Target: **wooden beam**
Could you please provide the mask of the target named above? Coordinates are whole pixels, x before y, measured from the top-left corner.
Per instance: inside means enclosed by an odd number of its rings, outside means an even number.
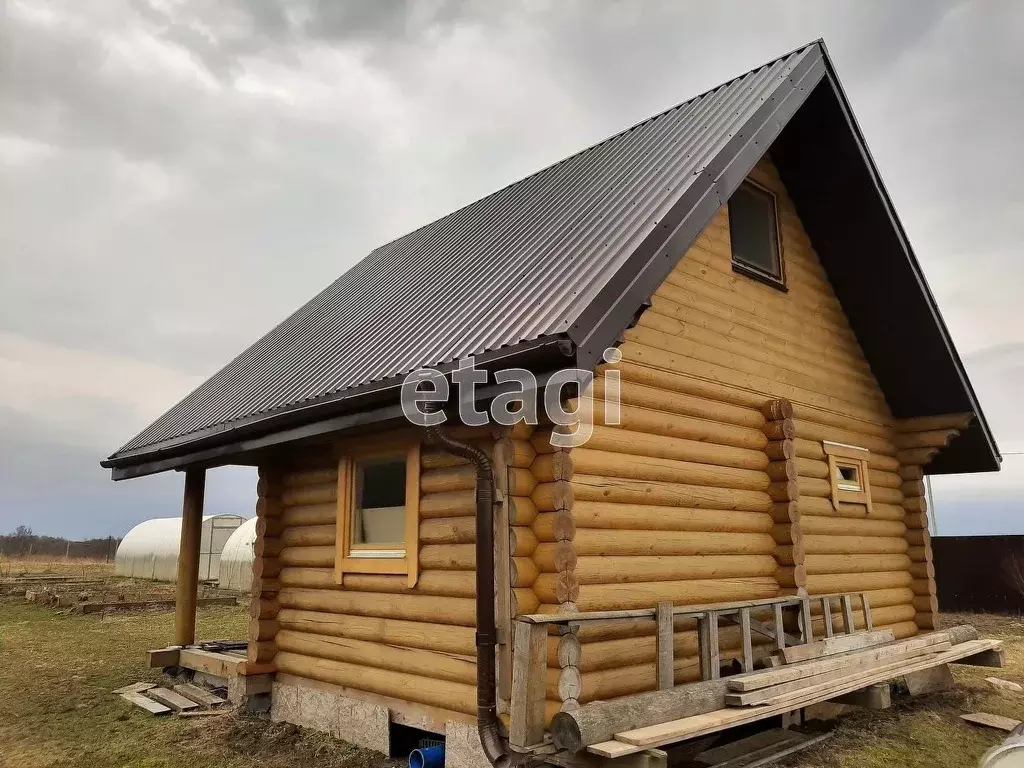
[[[674,632],[673,607],[670,602],[662,602],[657,605],[656,613],[657,629],[657,667],[658,689],[663,690],[674,688]]]
[[[177,581],[175,625],[175,643],[182,646],[192,645],[195,641],[196,602],[198,587],[199,559],[205,488],[205,469],[186,469]]]
[[[528,624],[516,621],[514,643],[511,700],[510,743],[519,748],[531,747],[542,742],[545,728],[546,683],[547,667],[547,624]]]

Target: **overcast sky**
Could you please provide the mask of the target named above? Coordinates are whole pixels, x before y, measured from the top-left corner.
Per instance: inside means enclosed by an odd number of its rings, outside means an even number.
[[[1024,6],[1013,2],[684,3],[680,2],[433,2],[224,0],[65,2],[6,0],[0,35],[0,532],[25,523],[39,532],[76,537],[120,535],[145,518],[180,514],[181,476],[175,473],[114,484],[97,463],[375,246],[809,40],[823,37],[1003,450],[1024,450],[1024,419],[1018,402],[1024,377],[1024,308],[1021,301],[1024,200],[1021,136],[1024,125]],[[940,533],[1024,533],[1024,457],[1007,456],[1002,474],[936,479]],[[255,482],[250,470],[218,469],[210,474],[207,510],[253,514]]]

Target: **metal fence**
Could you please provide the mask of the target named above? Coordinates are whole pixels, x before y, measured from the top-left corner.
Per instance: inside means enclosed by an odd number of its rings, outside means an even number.
[[[932,539],[936,584],[940,610],[956,612],[985,612],[1009,614],[1024,614],[1024,536],[940,536]]]

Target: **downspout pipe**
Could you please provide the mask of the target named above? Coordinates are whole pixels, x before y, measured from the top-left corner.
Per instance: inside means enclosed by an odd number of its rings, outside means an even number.
[[[428,440],[452,454],[468,459],[476,466],[476,623],[477,709],[478,731],[484,753],[494,768],[508,768],[513,761],[506,743],[500,736],[496,696],[496,656],[497,638],[494,596],[495,592],[494,571],[494,475],[492,461],[485,452],[473,445],[461,442],[446,434],[440,425],[425,428]]]

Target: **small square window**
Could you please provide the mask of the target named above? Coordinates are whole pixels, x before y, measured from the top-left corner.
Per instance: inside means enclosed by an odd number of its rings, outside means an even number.
[[[728,203],[733,266],[736,271],[780,288],[784,288],[784,278],[778,229],[776,201],[774,194],[747,180],[734,192]]]
[[[863,504],[868,515],[872,513],[872,507],[868,468],[870,453],[862,447],[827,441],[822,441],[822,447],[829,467],[831,492],[831,499],[834,507],[838,509],[840,504]]]
[[[420,457],[419,444],[405,445],[391,443],[380,447],[354,447],[350,450],[342,449],[338,465],[335,582],[344,586],[346,573],[406,575],[408,587],[414,586],[418,578],[419,473]]]
[[[847,465],[837,461],[836,471],[837,469],[837,485],[839,490],[859,492],[863,490],[861,485],[860,478],[859,466],[851,464]]]

